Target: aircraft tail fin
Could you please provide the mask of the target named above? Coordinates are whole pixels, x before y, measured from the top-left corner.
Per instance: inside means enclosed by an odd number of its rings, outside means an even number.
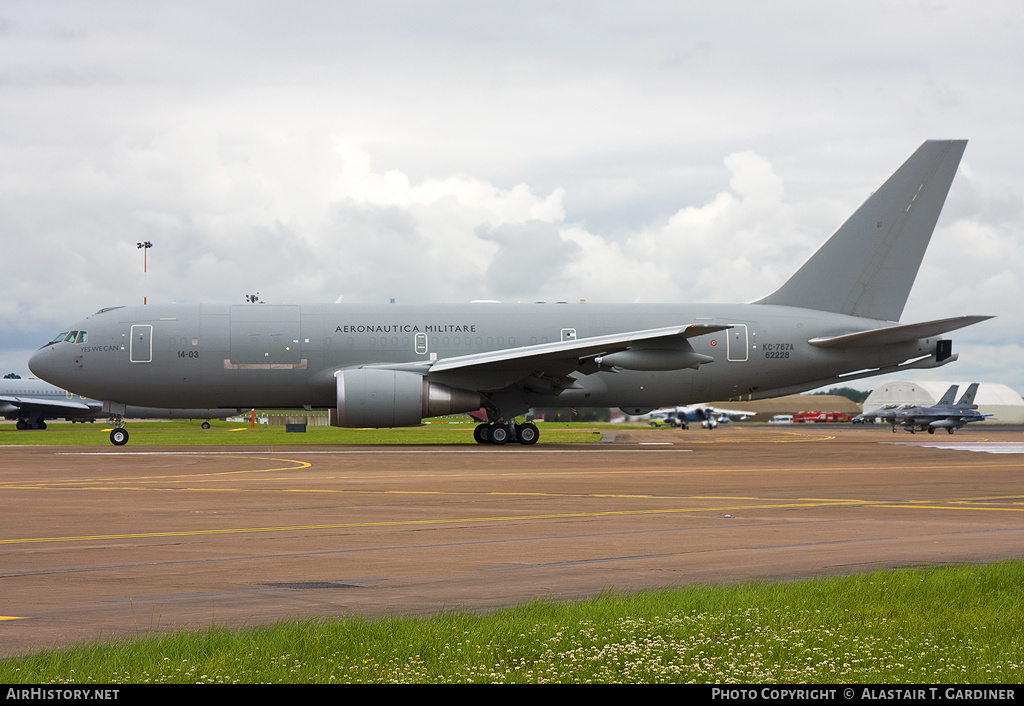
[[[923,143],[893,175],[858,208],[788,281],[776,291],[754,303],[792,306],[889,321],[899,320],[931,236],[966,146],[966,140],[930,140]]]
[[[936,404],[936,406],[951,406],[954,404],[959,386],[955,384],[952,384],[942,397]]]
[[[979,383],[971,383],[956,406],[965,407],[977,407],[976,402],[977,390],[979,386]]]

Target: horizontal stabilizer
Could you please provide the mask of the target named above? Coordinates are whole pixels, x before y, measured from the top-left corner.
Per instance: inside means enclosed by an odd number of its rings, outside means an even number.
[[[897,325],[836,336],[810,339],[808,342],[816,347],[845,349],[869,346],[880,346],[897,344],[936,336],[993,318],[989,316],[962,316],[913,324]]]

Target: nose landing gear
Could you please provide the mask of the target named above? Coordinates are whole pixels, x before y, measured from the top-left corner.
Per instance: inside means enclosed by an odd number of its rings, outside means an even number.
[[[110,432],[110,440],[113,445],[120,446],[126,445],[129,439],[129,434],[127,430],[124,426],[124,422],[122,417],[118,416],[112,420],[116,427]]]

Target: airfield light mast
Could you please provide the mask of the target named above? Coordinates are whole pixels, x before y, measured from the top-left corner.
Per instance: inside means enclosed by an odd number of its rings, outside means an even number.
[[[138,248],[144,250],[144,289],[147,270],[147,253],[148,249],[152,247],[152,243],[149,240],[144,242],[138,242],[137,244]],[[144,292],[144,305],[147,304],[147,298]]]

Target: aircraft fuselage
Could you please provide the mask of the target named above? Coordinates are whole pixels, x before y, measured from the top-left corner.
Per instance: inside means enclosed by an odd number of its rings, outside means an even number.
[[[751,399],[779,390],[811,389],[847,372],[883,368],[934,353],[936,337],[883,346],[835,349],[810,346],[808,339],[841,335],[884,326],[885,322],[806,309],[766,305],[708,304],[517,304],[477,303],[442,305],[155,305],[106,309],[73,326],[88,333],[86,343],[51,343],[35,354],[30,365],[38,375],[82,395],[129,404],[166,407],[330,407],[336,402],[335,372],[346,368],[423,363],[455,357],[666,326],[708,324],[732,327],[689,339],[695,352],[714,359],[695,368],[671,370],[580,369],[569,374],[576,382],[569,388],[548,389],[538,380],[520,390],[526,405],[653,407],[731,398]],[[503,380],[477,370],[432,373],[424,366],[427,378],[453,387],[478,390],[501,389]],[[512,366],[507,373],[510,384],[523,374]]]

